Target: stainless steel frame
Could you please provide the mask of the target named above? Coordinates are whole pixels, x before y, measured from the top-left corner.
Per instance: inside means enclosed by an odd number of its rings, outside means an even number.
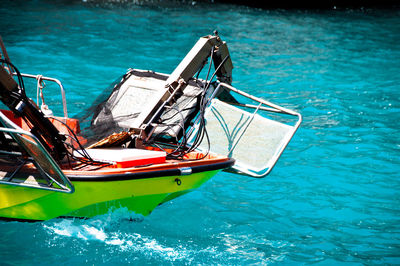
[[[0,132],[4,132],[11,136],[20,147],[28,153],[31,157],[28,161],[33,163],[41,174],[43,179],[47,180],[47,184],[40,183],[36,184],[13,182],[14,175],[19,171],[18,167],[10,177],[5,180],[0,180],[0,184],[6,184],[16,186],[20,186],[41,189],[61,192],[70,193],[74,193],[74,187],[67,177],[64,174],[58,165],[35,136],[19,127],[10,120],[0,111],[0,123],[8,127],[0,127]],[[24,143],[29,143],[29,145],[33,145],[37,150],[38,154],[34,154]],[[11,155],[18,155],[18,153],[9,152],[0,150],[0,153]],[[46,160],[46,165],[41,165],[40,161],[41,160]],[[60,180],[53,176],[48,172],[53,172]],[[55,183],[58,187],[54,187]],[[19,166],[21,168],[24,164]],[[38,160],[39,156],[40,160]]]
[[[62,99],[63,109],[64,117],[67,118],[68,118],[67,105],[66,99],[65,90],[61,82],[57,79],[49,77],[42,76],[40,75],[36,75],[21,73],[21,76],[24,77],[35,79],[39,79],[54,82],[60,87],[60,91]],[[39,90],[38,89],[37,94],[39,94]],[[13,73],[13,75],[16,75],[16,73]],[[39,96],[40,95],[37,95],[37,99]]]
[[[223,89],[239,94],[259,104],[255,105],[244,103],[226,103],[235,106],[250,108],[255,110],[254,112],[244,126],[242,133],[233,144],[227,155],[231,156],[232,152],[236,147],[252,121],[254,117],[260,110],[275,113],[298,117],[290,132],[285,138],[282,145],[276,151],[263,170],[257,171],[240,166],[240,162],[238,162],[229,170],[231,171],[259,178],[264,177],[268,175],[278,160],[302,122],[302,118],[301,114],[272,103],[263,99],[254,96],[240,90],[226,83],[218,83],[218,85],[207,101],[207,110],[211,105],[213,100],[222,88]],[[189,138],[193,137],[196,133],[197,129],[196,125],[198,124],[200,117],[197,117],[192,128],[188,131]]]

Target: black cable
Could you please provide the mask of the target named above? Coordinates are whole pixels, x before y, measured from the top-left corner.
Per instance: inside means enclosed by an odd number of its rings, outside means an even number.
[[[212,64],[212,60],[214,51],[214,45],[211,50],[210,61],[208,71],[206,77],[205,81],[206,80],[207,82],[208,78],[211,68]],[[204,92],[205,94],[205,91]]]
[[[179,140],[176,135],[176,141],[179,145],[171,152],[167,152],[167,157],[174,159],[177,159],[181,157],[185,154],[185,149],[184,149],[187,145],[187,141],[186,134],[184,133],[182,137],[183,137],[183,139],[180,143]],[[164,132],[165,132],[169,129],[173,131],[173,126],[176,125],[180,126],[183,132],[185,132],[184,120],[184,117],[182,113],[183,110],[181,110],[177,108],[172,106],[173,107],[169,107],[177,112],[172,116],[170,117],[173,117],[178,114],[182,115],[181,116],[181,122],[177,123],[171,124],[160,123],[159,125],[162,125],[168,127],[161,132],[161,133],[157,134],[158,135],[162,134]],[[153,140],[153,144],[155,143]],[[157,147],[159,147],[160,148],[158,144]],[[161,150],[165,151],[164,149]]]
[[[75,152],[77,152],[82,158],[76,156],[72,153],[67,150],[69,156],[67,156],[69,161],[69,157],[70,157],[76,161],[78,161],[84,165],[97,166],[102,166],[103,164],[103,167],[108,166],[111,164],[99,161],[93,160],[88,153],[84,147],[83,147],[74,131],[63,121],[54,117],[51,118],[63,124],[73,136],[69,135],[65,135],[71,138],[71,140],[75,141],[78,145],[80,149],[81,150],[77,150],[74,146],[67,143],[65,143],[65,145]],[[97,169],[92,169],[95,170]]]
[[[188,152],[193,151],[199,147],[203,141],[205,135],[207,139],[208,146],[206,154],[206,155],[202,157],[204,158],[208,155],[210,148],[210,142],[209,138],[208,133],[205,126],[205,118],[204,118],[207,101],[205,101],[205,94],[209,88],[211,84],[211,82],[219,70],[229,57],[229,55],[227,55],[221,62],[215,70],[212,76],[208,82],[208,73],[205,82],[204,91],[204,95],[202,95],[200,102],[200,123],[198,132],[194,141],[193,142],[192,146],[188,149]]]
[[[26,97],[25,91],[25,87],[23,81],[22,76],[17,68],[9,61],[4,59],[0,59],[0,62],[4,64],[11,66],[11,68],[9,67],[10,72],[14,69],[17,75],[19,86],[22,91],[24,96]]]
[[[210,85],[212,80],[216,74],[222,66],[230,56],[231,55],[227,55],[222,61],[219,65],[215,70],[212,76],[205,89],[206,90],[208,89]]]

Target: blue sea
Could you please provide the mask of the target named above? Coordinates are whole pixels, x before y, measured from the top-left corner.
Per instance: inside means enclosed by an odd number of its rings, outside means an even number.
[[[62,81],[67,93],[69,115],[74,116],[89,105],[105,88],[129,68],[149,69],[170,74],[199,37],[210,34],[216,29],[228,44],[234,66],[233,85],[239,89],[301,113],[304,121],[270,175],[262,180],[221,172],[199,189],[156,208],[150,216],[142,217],[123,209],[87,220],[59,218],[44,222],[29,223],[0,221],[0,265],[7,265],[123,265],[127,264],[182,265],[216,264],[221,265],[309,265],[400,265],[400,9],[265,10],[232,5],[204,4],[193,1],[98,1],[0,1],[0,32],[12,61],[21,72],[54,77]],[[58,88],[47,83],[47,102],[56,114],[62,114]],[[27,85],[35,98],[36,84]]]

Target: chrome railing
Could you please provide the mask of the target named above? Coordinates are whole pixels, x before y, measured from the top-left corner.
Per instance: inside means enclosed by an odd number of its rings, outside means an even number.
[[[67,105],[66,99],[65,90],[61,82],[57,79],[40,75],[36,75],[21,73],[22,78],[23,77],[30,78],[38,80],[38,84],[40,80],[44,80],[54,82],[60,87],[60,91],[62,99],[63,109],[63,113],[65,118],[68,118]],[[39,98],[39,88],[37,91],[37,98]],[[13,75],[16,75],[16,73],[13,73]]]
[[[0,123],[6,127],[0,127],[0,134],[7,134],[11,141],[15,141],[21,150],[24,150],[29,157],[24,156],[24,158],[17,152],[4,150],[0,149],[0,154],[13,155],[19,157],[22,159],[20,163],[9,176],[0,179],[0,183],[4,184],[27,187],[69,193],[74,192],[74,187],[67,177],[64,174],[58,165],[36,137],[29,132],[22,129],[10,120],[0,111]],[[17,175],[26,163],[32,163],[36,168],[39,174],[39,178],[33,182],[21,182],[21,177]],[[44,182],[39,182],[41,178]],[[16,161],[14,165],[18,164]]]
[[[220,105],[226,104],[235,108],[235,106],[247,108],[254,110],[251,114],[236,108],[240,112],[248,118],[241,126],[242,129],[236,132],[240,135],[236,135],[235,139],[229,140],[229,146],[225,151],[227,156],[231,157],[233,152],[241,140],[243,135],[245,134],[256,115],[260,111],[264,111],[278,114],[279,115],[287,115],[295,117],[294,125],[286,126],[285,131],[274,150],[266,157],[270,158],[261,170],[250,167],[246,162],[242,162],[233,156],[236,160],[235,165],[229,170],[255,177],[263,177],[270,173],[270,172],[280,157],[302,122],[302,118],[301,114],[289,109],[280,106],[242,91],[226,83],[218,83],[218,85],[207,101],[206,106],[206,121],[210,110],[214,102],[220,102]],[[215,98],[222,89],[238,94],[256,103],[256,104],[222,102],[217,100]],[[190,139],[193,139],[196,134],[200,117],[197,117],[194,122],[194,126],[189,129],[188,134]],[[257,116],[259,123],[263,119],[262,116]],[[220,122],[222,127],[224,118],[221,118]],[[278,122],[276,123],[284,125],[285,123]],[[251,143],[245,143],[248,144],[250,149]],[[265,137],[268,138],[267,131]],[[265,118],[265,121],[270,120]],[[224,142],[223,139],[219,142]],[[201,145],[199,150],[202,150]],[[221,154],[221,151],[216,152]],[[229,119],[228,117],[224,119]]]

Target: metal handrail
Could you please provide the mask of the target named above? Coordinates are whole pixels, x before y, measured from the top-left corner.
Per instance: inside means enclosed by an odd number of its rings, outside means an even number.
[[[40,76],[40,79],[57,83],[60,88],[60,90],[62,98],[63,109],[64,117],[67,118],[68,118],[67,105],[66,99],[65,90],[61,82],[57,79],[49,77],[47,77],[39,75],[35,75],[23,73],[21,73],[21,76],[24,77],[36,79]],[[14,71],[13,75],[17,75]]]
[[[206,104],[207,108],[211,105],[213,100],[222,88],[232,91],[240,95],[245,97],[258,103],[258,105],[224,102],[227,104],[250,108],[255,110],[252,115],[252,119],[259,110],[277,113],[281,114],[294,116],[298,118],[296,122],[292,127],[293,128],[290,134],[286,135],[281,147],[270,159],[271,165],[266,165],[269,167],[259,171],[248,169],[244,169],[237,166],[233,166],[229,171],[237,172],[254,177],[260,178],[265,176],[270,173],[273,168],[277,162],[279,158],[298,129],[302,121],[302,117],[301,114],[272,103],[263,99],[254,96],[240,90],[228,84],[220,82],[212,94],[207,100]],[[189,136],[195,131],[195,127],[192,127],[189,131]],[[198,116],[194,121],[194,125],[198,124],[199,118]],[[234,145],[235,147],[240,140],[241,135]],[[234,147],[230,149],[229,154],[233,151]],[[242,136],[243,135],[246,130],[242,131]],[[250,121],[247,126],[252,122]]]
[[[300,113],[290,110],[272,103],[263,99],[256,97],[244,92],[237,89],[225,83],[220,83],[220,85],[225,87],[230,90],[235,92],[243,96],[260,103],[268,106],[271,107],[277,111],[274,112],[277,112],[287,114],[294,116],[297,116],[298,120],[297,121],[293,127],[294,128],[290,135],[287,136],[287,140],[285,144],[286,145],[283,145],[278,153],[274,155],[273,160],[273,164],[267,169],[263,172],[258,172],[250,171],[250,173],[244,173],[250,175],[254,177],[260,178],[266,176],[272,169],[275,165],[290,141],[293,137],[295,133],[298,129],[302,121],[302,117]]]
[[[23,138],[25,141],[29,141],[30,145],[35,146],[44,157],[44,158],[50,166],[57,174],[61,180],[62,180],[63,184],[59,182],[54,178],[41,166],[39,162],[36,162],[35,165],[38,169],[44,176],[46,178],[52,181],[51,183],[57,184],[61,189],[56,188],[50,186],[53,184],[48,184],[48,187],[43,184],[39,185],[31,185],[24,183],[17,183],[0,180],[0,183],[12,185],[23,186],[42,189],[61,192],[70,193],[74,193],[74,186],[66,176],[52,157],[47,151],[37,138],[31,133],[24,130],[10,120],[0,111],[0,124],[2,124],[6,127],[0,127],[0,132],[4,132],[10,135],[17,143],[20,147],[24,149],[32,156],[28,150],[26,146],[19,138]],[[35,160],[34,156],[32,159]],[[25,136],[29,138],[23,137]],[[19,137],[15,136],[18,135]]]
[[[218,86],[215,89],[211,95],[207,100],[206,107],[210,106],[212,101],[220,91],[221,87],[224,87],[245,97],[255,101],[261,104],[269,106],[270,108],[259,105],[243,104],[239,103],[235,103],[225,102],[231,105],[233,105],[250,108],[260,110],[289,115],[296,116],[299,118],[299,122],[296,125],[296,131],[301,123],[302,119],[301,114],[288,109],[282,107],[265,100],[249,94],[238,89],[226,83],[218,82]],[[193,126],[188,133],[189,138],[194,130]],[[201,117],[197,117],[193,124],[197,124],[200,118]]]
[[[265,176],[269,174],[269,173],[275,165],[290,141],[298,129],[302,121],[302,117],[300,113],[290,110],[272,103],[263,99],[259,98],[237,89],[228,84],[224,83],[220,83],[219,85],[224,87],[241,95],[255,101],[273,108],[275,110],[274,112],[292,115],[293,116],[297,116],[298,120],[293,127],[294,128],[290,135],[287,136],[287,142],[283,145],[278,153],[274,155],[273,160],[273,164],[267,169],[263,172],[258,172],[250,171],[250,173],[244,173],[255,177],[260,178]],[[273,111],[272,109],[267,111]],[[250,105],[246,107],[251,107]]]
[[[47,190],[54,191],[69,193],[74,193],[74,187],[72,184],[64,174],[52,157],[48,153],[35,136],[28,132],[23,130],[19,130],[8,128],[0,127],[0,132],[3,132],[12,134],[25,135],[35,141],[31,144],[38,148],[44,155],[50,164],[52,168],[56,171],[60,177],[65,183],[66,185],[60,183],[49,175],[40,165],[41,164],[36,164],[37,167],[40,167],[41,172],[46,175],[47,178],[63,189],[60,189],[55,188],[48,186],[41,185],[39,188],[37,185],[32,185],[24,183],[16,183],[4,181],[0,180],[0,183],[19,186],[25,186],[34,188],[38,188]]]
[[[296,112],[277,105],[258,97],[251,95],[236,88],[228,84],[224,83],[220,83],[219,86],[222,86],[226,88],[243,96],[255,101],[271,107],[277,110],[279,110],[283,112],[284,113],[290,114],[294,116],[298,116],[298,115],[302,116],[300,114]]]

